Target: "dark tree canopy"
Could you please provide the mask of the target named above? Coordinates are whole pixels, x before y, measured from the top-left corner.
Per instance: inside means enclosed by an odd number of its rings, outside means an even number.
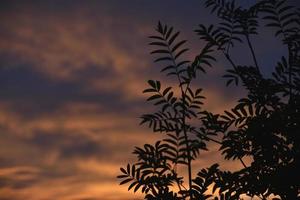
[[[155,113],[145,114],[141,117],[141,123],[149,126],[153,131],[163,133],[166,138],[153,144],[146,144],[142,147],[135,147],[134,153],[137,158],[137,162],[121,169],[122,174],[118,176],[122,184],[129,184],[128,190],[140,191],[145,194],[145,199],[202,199],[213,199],[218,200],[241,199],[246,196],[264,199],[284,199],[289,200],[300,199],[300,75],[300,9],[290,5],[284,0],[266,0],[258,1],[252,7],[245,9],[237,5],[235,1],[223,0],[205,0],[205,6],[220,19],[220,23],[215,25],[208,25],[200,24],[195,31],[199,38],[205,45],[192,62],[183,58],[188,49],[184,47],[187,40],[180,40],[179,32],[172,27],[159,22],[156,29],[156,34],[150,37],[154,49],[151,53],[156,57],[155,62],[162,64],[161,72],[177,80],[178,84],[172,87],[162,85],[160,81],[154,80],[148,80],[149,87],[143,91],[149,95],[148,101],[159,108]],[[221,52],[232,67],[225,72],[224,78],[228,87],[243,87],[248,93],[239,100],[231,110],[226,110],[223,114],[213,113],[202,109],[203,100],[202,89],[195,86],[195,80],[201,75],[206,74],[207,69],[213,66],[216,61],[215,52]],[[261,72],[263,67],[259,65],[251,39],[257,35],[259,23],[274,32],[274,37],[281,41],[287,52],[286,56],[279,57],[271,75],[266,75]],[[207,143],[216,143],[220,146],[219,151],[227,160],[239,160],[244,167],[237,171],[224,171],[219,168],[219,164],[215,164],[208,168],[200,169],[196,176],[192,177],[192,163],[199,155],[199,151],[209,151]],[[243,60],[233,60],[232,50],[236,43],[240,43],[250,50],[250,56],[253,61],[253,65],[243,65]],[[188,183],[184,185],[184,178],[177,170],[178,165],[186,166],[188,174]],[[243,162],[244,158],[251,159],[250,165]],[[179,90],[181,95],[175,96],[175,90]],[[191,122],[197,120],[197,125]]]

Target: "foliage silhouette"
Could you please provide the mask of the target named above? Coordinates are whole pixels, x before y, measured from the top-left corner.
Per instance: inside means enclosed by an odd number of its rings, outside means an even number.
[[[172,27],[158,23],[156,35],[149,37],[153,41],[149,44],[157,49],[150,53],[156,56],[156,61],[163,65],[161,72],[176,78],[179,84],[174,87],[164,87],[158,80],[148,80],[149,87],[143,91],[149,95],[148,101],[159,107],[157,112],[143,115],[141,124],[146,124],[156,132],[162,132],[166,138],[152,145],[146,144],[142,147],[136,147],[133,153],[137,156],[138,162],[121,169],[122,174],[118,176],[122,184],[129,183],[128,190],[140,191],[145,194],[145,199],[213,199],[218,200],[241,199],[245,196],[263,199],[300,199],[300,179],[299,175],[300,163],[300,123],[300,10],[288,5],[286,0],[262,0],[246,10],[236,5],[235,1],[215,0],[206,0],[204,5],[222,21],[218,25],[200,25],[195,31],[201,40],[207,43],[193,61],[187,61],[182,56],[189,50],[184,47],[186,40],[179,40],[179,33]],[[239,100],[236,106],[222,114],[215,114],[208,111],[202,110],[202,89],[193,87],[194,81],[199,75],[206,73],[207,68],[212,67],[216,59],[212,53],[220,51],[228,61],[232,68],[226,71],[225,77],[227,86],[233,84],[246,89],[247,95]],[[275,67],[271,77],[266,77],[262,72],[250,38],[258,34],[258,20],[264,22],[266,27],[271,27],[275,35],[287,49],[287,56],[282,56]],[[196,177],[192,177],[192,161],[198,157],[200,151],[208,151],[207,146],[209,142],[219,143],[220,147],[219,151],[227,160],[239,160],[244,167],[240,170],[232,172],[220,170],[218,163],[206,169],[201,169]],[[253,66],[242,65],[233,60],[231,51],[238,42],[246,45],[253,60]],[[179,165],[187,166],[188,176],[187,189],[184,183],[184,177],[180,175],[177,169]],[[244,157],[250,159],[251,163],[247,165],[243,162]],[[177,98],[174,92],[179,90],[180,94]],[[196,119],[200,128],[193,125]],[[219,142],[216,138],[223,138]]]

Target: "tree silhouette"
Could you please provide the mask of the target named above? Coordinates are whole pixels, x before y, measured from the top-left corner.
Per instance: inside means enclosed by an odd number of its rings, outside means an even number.
[[[179,40],[179,33],[172,27],[158,23],[156,35],[150,37],[152,41],[150,45],[157,48],[150,53],[156,56],[156,61],[163,65],[161,72],[176,78],[178,85],[171,87],[162,86],[161,82],[156,80],[148,80],[149,87],[143,91],[149,95],[148,101],[159,107],[157,112],[143,115],[141,124],[146,124],[156,132],[162,132],[166,138],[153,144],[146,144],[142,147],[136,147],[133,153],[137,156],[138,162],[121,169],[122,174],[118,176],[122,184],[129,183],[128,190],[140,191],[145,194],[145,199],[213,199],[217,200],[240,199],[244,196],[255,197],[262,199],[300,199],[300,133],[300,59],[300,10],[287,4],[286,0],[262,0],[246,10],[236,5],[235,1],[215,0],[206,0],[204,5],[222,21],[216,25],[200,25],[195,31],[201,40],[207,43],[193,61],[186,61],[182,56],[189,50],[184,47],[186,40]],[[222,114],[216,114],[202,110],[202,89],[194,88],[196,77],[206,72],[207,67],[212,67],[215,61],[214,52],[221,52],[228,61],[232,68],[226,71],[225,77],[227,86],[234,84],[247,90],[247,95],[239,100],[236,106]],[[282,56],[278,61],[270,78],[263,74],[255,53],[251,38],[257,34],[258,20],[263,22],[274,31],[275,35],[287,49],[287,56]],[[206,169],[201,169],[196,176],[192,177],[192,161],[198,158],[200,151],[207,151],[207,145],[211,142],[218,143],[220,147],[219,151],[227,160],[239,160],[244,167],[240,171],[222,171],[217,163]],[[236,43],[243,43],[250,51],[254,66],[242,65],[233,60],[231,51]],[[178,173],[177,166],[187,166],[188,181],[186,189],[184,182],[184,177]],[[244,157],[250,159],[251,163],[247,165],[243,162]],[[174,92],[180,90],[180,94],[177,98]],[[193,122],[197,120],[197,127]],[[219,142],[216,138],[223,138]]]

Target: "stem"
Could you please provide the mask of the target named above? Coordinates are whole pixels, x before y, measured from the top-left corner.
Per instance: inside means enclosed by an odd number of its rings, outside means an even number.
[[[289,85],[290,101],[292,97],[292,67],[291,62],[292,56],[290,43],[288,43],[288,49],[289,59],[288,57],[289,68],[288,77]],[[274,6],[273,9],[276,12],[277,20],[280,26],[284,40],[282,41],[287,41],[288,35],[282,23],[282,20],[277,16],[279,16],[279,12]]]
[[[246,165],[240,156],[239,159],[245,169],[246,168],[248,167]]]
[[[233,29],[234,23],[232,18],[230,18],[231,28],[232,26],[230,33],[230,42],[228,42],[226,49],[226,53],[229,53],[230,45],[232,40],[233,34]]]
[[[186,128],[186,118],[185,107],[183,107],[183,114],[182,118],[183,122],[183,131],[186,145],[188,161],[188,174],[189,192],[190,200],[192,199],[192,189],[191,191],[192,185],[192,170],[191,161],[190,148],[188,142],[188,138]],[[183,104],[185,103],[185,96],[186,90],[184,93],[182,82],[178,72],[178,68],[173,55],[171,52],[170,46],[168,45],[167,44],[167,48],[170,53],[171,58],[176,70],[177,80],[178,78],[179,85],[181,92]],[[187,91],[187,88],[186,89]]]
[[[226,58],[230,63],[237,72],[237,67],[229,55],[229,54],[223,51],[223,53]]]
[[[188,139],[186,127],[186,121],[185,123],[186,118],[185,115],[185,111],[184,109],[183,116],[183,127],[184,135],[186,143],[188,158],[188,169],[189,185],[189,191],[190,199],[192,200],[192,170],[191,155],[188,143]],[[191,80],[190,80],[187,85],[184,92],[183,94],[182,92],[183,101],[185,104],[185,97],[188,89],[191,82]],[[182,84],[181,87],[182,89]],[[183,88],[182,91],[183,92]]]
[[[183,114],[183,119],[182,117],[183,123],[183,131],[185,139],[187,151],[188,167],[188,174],[189,192],[190,200],[192,200],[192,171],[191,156],[189,144],[187,133],[186,126],[186,120],[185,103],[185,97],[187,90],[188,86],[189,88],[190,81],[185,90],[185,92],[183,92],[183,88],[181,83],[180,85],[182,94],[182,100],[184,105]]]
[[[188,142],[188,138],[186,129],[185,118],[185,112],[184,110],[183,117],[183,130],[186,143],[187,152],[188,156],[187,154],[188,162],[188,173],[189,189],[190,199],[192,199],[192,189],[191,191],[192,183],[192,175],[191,158],[190,151]],[[183,102],[185,101],[185,97],[183,93],[182,96],[183,94]]]
[[[182,191],[182,189],[180,185],[180,183],[178,178],[176,178],[176,181],[179,191]],[[172,173],[173,173],[174,177],[177,174],[176,172],[172,170]],[[176,177],[178,177],[176,176]]]
[[[291,100],[293,95],[292,92],[292,57],[293,59],[292,51],[289,43],[288,45],[288,51],[289,59],[288,57],[289,71],[289,75],[288,73],[289,79],[289,86],[290,100]]]
[[[260,72],[257,61],[253,47],[249,37],[249,34],[246,34],[246,36],[247,42],[251,52],[255,65],[256,68],[258,72]]]

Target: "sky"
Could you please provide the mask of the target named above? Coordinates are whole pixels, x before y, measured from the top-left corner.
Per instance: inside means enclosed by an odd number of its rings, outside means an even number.
[[[164,85],[174,85],[176,81],[164,77],[159,71],[161,66],[153,62],[154,58],[150,55],[149,36],[154,34],[158,20],[173,26],[181,32],[180,38],[188,40],[187,46],[191,49],[186,57],[192,60],[206,43],[199,41],[194,31],[199,23],[208,24],[215,23],[215,19],[204,6],[201,0],[178,1],[168,0],[161,1],[133,0],[88,1],[72,0],[18,1],[12,0],[0,2],[0,179],[0,200],[21,200],[25,199],[38,200],[108,200],[119,199],[124,200],[137,198],[140,196],[127,191],[126,186],[120,186],[116,178],[119,173],[119,168],[135,160],[131,153],[134,147],[147,143],[152,143],[161,137],[145,127],[139,125],[141,115],[156,110],[152,105],[145,103],[146,97],[142,92],[147,86],[147,80],[152,79],[161,80]],[[229,64],[218,54],[219,60],[206,76],[201,76],[197,86],[203,88],[206,99],[204,108],[214,112],[220,112],[231,107],[244,93],[242,89],[224,86],[225,80],[221,78]],[[270,66],[274,65],[278,56],[284,54],[285,50],[281,48],[280,43],[271,36],[270,29],[264,29],[258,37],[253,39],[255,48],[263,71],[266,75],[270,75]],[[224,161],[217,151],[219,146],[209,144],[210,152],[203,152],[194,164],[196,170],[216,162],[221,163],[224,169],[239,169],[240,163]],[[234,57],[251,64],[249,51],[238,46]],[[253,1],[245,0],[240,2],[244,6],[252,5]],[[270,46],[275,47],[270,52]]]

